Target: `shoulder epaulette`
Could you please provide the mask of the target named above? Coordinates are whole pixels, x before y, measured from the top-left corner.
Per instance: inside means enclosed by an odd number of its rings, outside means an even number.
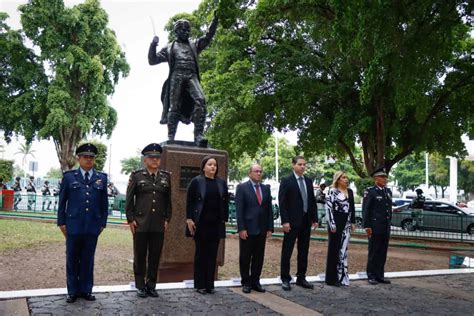
[[[165,170],[160,169],[160,171],[159,169],[160,173],[165,173],[163,174],[171,175],[172,173],[172,172]]]
[[[74,173],[78,170],[75,169],[70,169],[72,170],[64,171],[63,174]]]
[[[145,171],[145,169],[141,168],[142,169],[133,170],[131,173],[131,175],[133,175],[137,173],[139,173]]]

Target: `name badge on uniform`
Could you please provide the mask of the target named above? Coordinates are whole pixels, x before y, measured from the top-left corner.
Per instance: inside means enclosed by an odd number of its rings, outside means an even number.
[[[97,179],[95,183],[100,186],[102,184],[102,180],[100,179],[98,179],[98,181]]]
[[[380,201],[384,198],[381,196],[376,196],[376,198],[379,202]]]

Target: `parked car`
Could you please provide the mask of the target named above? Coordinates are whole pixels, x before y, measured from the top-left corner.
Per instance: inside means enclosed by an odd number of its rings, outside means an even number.
[[[444,231],[461,232],[470,234],[474,234],[474,209],[470,208],[460,208],[448,202],[438,201],[426,201],[424,205],[421,222],[418,227],[414,227],[414,220],[412,216],[412,209],[410,205],[404,205],[399,207],[393,208],[392,225],[395,226],[400,227],[405,230],[412,230],[416,229],[425,230],[433,230]]]

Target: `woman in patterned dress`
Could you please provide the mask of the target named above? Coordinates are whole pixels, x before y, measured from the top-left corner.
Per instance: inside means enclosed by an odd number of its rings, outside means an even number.
[[[326,272],[325,280],[328,285],[334,286],[349,285],[348,266],[348,245],[351,231],[355,230],[355,210],[353,193],[349,187],[349,182],[346,172],[339,171],[334,174],[332,186],[329,191],[326,198],[326,217],[328,225],[328,248]]]

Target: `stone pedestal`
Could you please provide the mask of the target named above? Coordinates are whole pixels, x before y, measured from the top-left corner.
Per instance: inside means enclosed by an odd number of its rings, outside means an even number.
[[[200,173],[200,165],[203,158],[208,155],[216,157],[219,167],[219,177],[227,179],[228,174],[228,155],[226,151],[191,146],[187,146],[184,144],[162,144],[163,149],[160,168],[171,172],[172,200],[172,218],[168,230],[165,234],[164,245],[160,261],[161,261],[158,276],[158,282],[162,283],[167,282],[177,282],[193,279],[194,245],[193,238],[185,237],[186,217],[186,198],[187,188],[192,178]],[[217,262],[217,266],[222,266],[224,262],[225,241],[221,240],[218,253]]]

